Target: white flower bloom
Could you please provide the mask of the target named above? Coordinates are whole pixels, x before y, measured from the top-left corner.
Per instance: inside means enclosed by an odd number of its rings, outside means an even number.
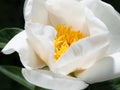
[[[26,69],[23,69],[22,72],[25,79],[34,84],[38,86],[50,89],[61,90],[78,90],[86,88],[88,86],[86,83],[90,84],[93,83],[100,82],[118,77],[120,76],[120,51],[119,53],[120,45],[119,41],[120,35],[120,15],[116,12],[112,6],[99,0],[26,0],[24,9],[25,25],[25,30],[15,36],[5,47],[2,51],[3,53],[8,54],[12,53],[15,51],[17,51],[19,55],[22,62]],[[44,66],[48,66],[48,69],[43,68]],[[74,77],[70,74],[73,73]]]

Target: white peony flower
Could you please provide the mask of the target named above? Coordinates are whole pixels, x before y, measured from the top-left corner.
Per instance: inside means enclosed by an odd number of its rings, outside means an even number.
[[[115,78],[120,76],[120,46],[119,37],[120,39],[120,15],[116,12],[112,6],[100,0],[26,0],[24,9],[25,23],[25,30],[18,34],[6,45],[2,51],[3,53],[8,54],[12,53],[15,51],[17,51],[20,57],[20,59],[25,68],[21,71],[26,80],[38,86],[50,89],[61,90],[78,90],[86,88],[90,84],[107,80]]]

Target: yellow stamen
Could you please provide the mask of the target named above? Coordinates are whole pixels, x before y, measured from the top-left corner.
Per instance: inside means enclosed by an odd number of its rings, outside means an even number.
[[[54,40],[55,53],[54,54],[54,62],[56,62],[61,55],[65,53],[65,52],[70,46],[72,44],[80,39],[84,38],[83,34],[79,31],[81,30],[73,30],[71,26],[67,27],[63,24],[59,25],[56,25],[55,28],[57,32],[57,34]]]

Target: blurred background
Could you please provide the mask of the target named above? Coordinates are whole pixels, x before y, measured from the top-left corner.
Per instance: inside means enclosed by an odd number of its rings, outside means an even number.
[[[7,27],[11,28],[12,27],[22,28],[23,30],[24,26],[23,10],[24,2],[26,0],[0,0],[0,29],[6,28]],[[15,89],[20,90],[26,90],[28,89],[18,83],[7,77],[0,72],[0,90],[17,90]],[[0,51],[0,65],[11,65],[16,66],[23,67],[21,63],[17,54],[18,53],[14,53],[10,55],[3,55]],[[102,0],[104,1],[111,4],[119,13],[120,11],[120,0]]]

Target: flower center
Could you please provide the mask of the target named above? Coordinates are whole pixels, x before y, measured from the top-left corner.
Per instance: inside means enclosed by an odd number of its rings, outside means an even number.
[[[56,62],[61,55],[65,53],[65,52],[71,45],[72,44],[80,39],[84,38],[83,34],[79,31],[81,30],[74,30],[73,31],[72,26],[67,27],[63,24],[59,25],[56,25],[55,28],[57,32],[57,34],[54,40],[55,53],[54,54],[54,62]]]

